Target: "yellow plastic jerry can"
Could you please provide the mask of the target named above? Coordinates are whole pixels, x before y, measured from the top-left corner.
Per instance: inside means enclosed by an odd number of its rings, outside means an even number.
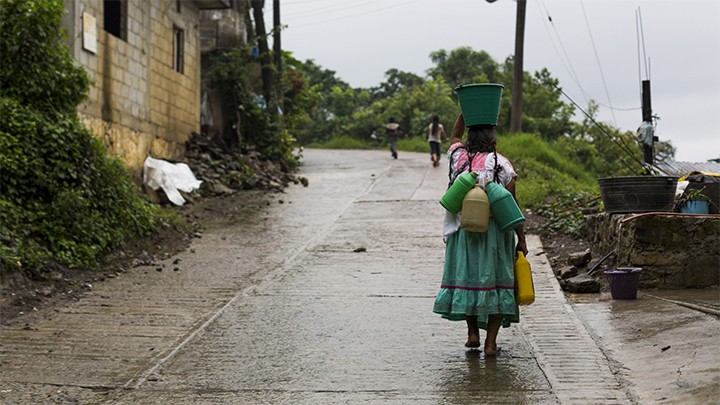
[[[529,263],[522,252],[518,250],[517,255],[518,255],[514,265],[515,281],[516,286],[515,295],[516,304],[521,305],[528,305],[533,303],[535,298],[534,287],[532,279],[531,268]]]

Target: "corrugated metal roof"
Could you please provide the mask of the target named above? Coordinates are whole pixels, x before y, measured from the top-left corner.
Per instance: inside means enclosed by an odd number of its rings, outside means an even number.
[[[710,162],[684,162],[671,161],[658,163],[654,167],[660,171],[662,175],[681,177],[695,171],[700,171],[720,174],[720,163]]]

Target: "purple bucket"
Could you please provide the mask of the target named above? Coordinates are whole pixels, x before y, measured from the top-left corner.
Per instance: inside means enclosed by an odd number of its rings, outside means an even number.
[[[613,299],[618,300],[625,300],[636,299],[639,283],[639,278],[642,268],[618,268],[616,269],[606,270],[604,273],[608,281],[611,293]]]

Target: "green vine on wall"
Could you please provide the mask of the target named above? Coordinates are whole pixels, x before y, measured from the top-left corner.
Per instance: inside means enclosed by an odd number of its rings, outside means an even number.
[[[107,154],[104,145],[84,128],[77,117],[76,109],[86,96],[90,80],[86,72],[75,63],[62,39],[60,21],[64,11],[63,2],[56,0],[3,0],[0,4],[0,53],[3,57],[0,75],[0,271],[22,270],[32,275],[41,276],[44,265],[54,263],[69,267],[96,267],[101,258],[130,238],[148,234],[155,231],[161,211],[143,198],[121,162]]]

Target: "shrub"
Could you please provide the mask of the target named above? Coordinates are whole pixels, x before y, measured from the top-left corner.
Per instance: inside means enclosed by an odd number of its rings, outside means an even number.
[[[0,101],[0,184],[3,192],[0,198],[0,234],[14,241],[17,248],[14,262],[24,268],[36,268],[46,261],[54,261],[72,267],[92,267],[100,256],[120,244],[128,237],[149,234],[155,227],[156,208],[144,200],[122,164],[106,154],[104,146],[81,125],[76,117],[47,116],[4,96]]]
[[[60,21],[64,11],[63,2],[55,0],[3,0],[0,4],[0,53],[3,61],[0,65],[0,90],[3,96],[18,100],[21,104],[30,105],[41,111],[55,111],[69,114],[74,113],[77,105],[85,99],[90,80],[86,72],[78,66],[68,53],[67,47],[61,42]]]
[[[0,191],[0,270],[22,269],[34,275],[46,262],[55,262],[70,267],[94,267],[100,258],[127,239],[148,234],[156,228],[159,210],[141,197],[132,179],[118,160],[108,156],[103,145],[82,126],[76,114],[76,106],[84,99],[89,81],[87,74],[75,64],[61,40],[59,29],[63,9],[61,1],[41,0],[3,0],[0,4],[0,55],[11,55],[0,66]]]

